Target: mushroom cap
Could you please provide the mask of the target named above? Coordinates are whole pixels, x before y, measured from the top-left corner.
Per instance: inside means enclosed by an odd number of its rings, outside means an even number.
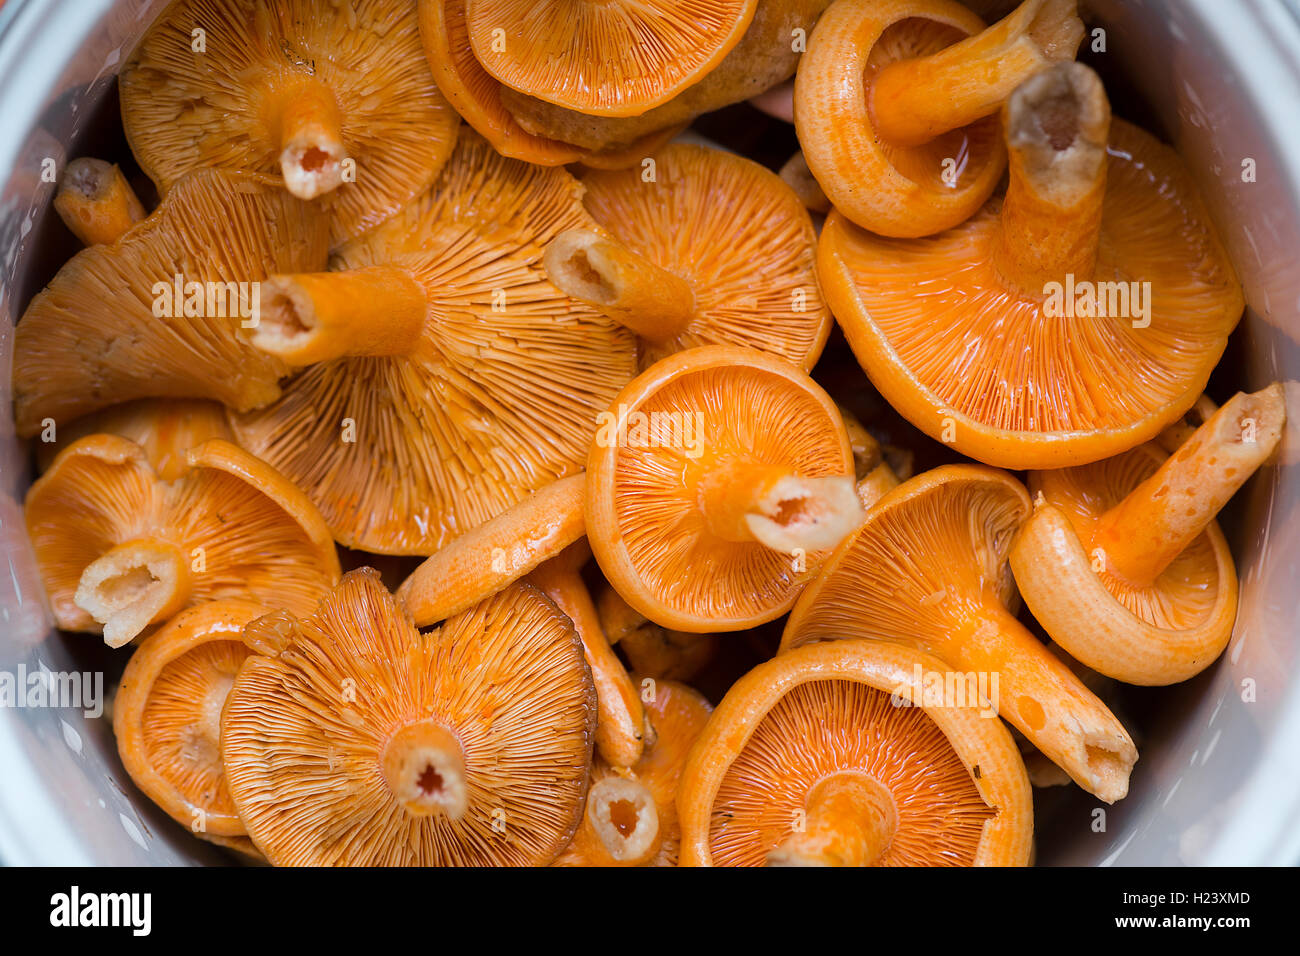
[[[752,20],[758,0],[606,0],[576,3],[566,0],[467,0],[466,14],[470,43],[482,67],[506,86],[578,112],[612,116],[637,115],[668,100],[715,68],[741,39]]]
[[[567,845],[580,821],[588,780],[597,703],[581,645],[567,620],[537,589],[515,584],[423,636],[372,570],[351,571],[311,616],[296,621],[272,614],[251,623],[247,632],[275,653],[251,657],[240,671],[222,719],[222,751],[231,793],[254,843],[274,865],[524,865],[549,863]],[[408,812],[385,781],[384,748],[404,729],[431,720],[449,731],[462,752],[468,804],[458,820],[444,813],[419,815]]]
[[[884,397],[922,431],[985,463],[1014,468],[1055,468],[1098,460],[1150,439],[1195,403],[1244,308],[1241,288],[1194,187],[1174,152],[1131,124],[1113,120],[1096,274],[1077,280],[1148,284],[1149,327],[1135,327],[1129,318],[1045,315],[1046,295],[1028,296],[1003,281],[992,262],[991,249],[999,234],[1000,200],[994,200],[964,225],[926,239],[884,240],[855,226],[834,211],[819,237],[818,266],[824,293],[860,364]]]
[[[596,415],[634,374],[635,337],[599,313],[564,296],[547,280],[540,261],[547,241],[564,229],[592,226],[580,203],[581,185],[567,173],[503,158],[476,134],[463,132],[452,158],[432,190],[383,225],[337,250],[336,266],[347,270],[382,264],[403,268],[427,290],[429,314],[418,345],[410,355],[387,358],[348,358],[312,365],[285,386],[283,398],[265,409],[232,418],[238,440],[302,487],[321,510],[337,539],[350,547],[387,554],[432,554],[452,539],[498,515],[555,480],[580,471],[595,428]],[[340,440],[347,420],[355,423],[354,441]]]
[[[846,640],[809,646],[763,663],[735,683],[718,706],[689,756],[678,794],[683,865],[761,865],[765,855],[788,835],[810,788],[822,778],[847,770],[865,773],[889,790],[898,813],[898,830],[878,865],[1026,865],[1030,856],[1033,828],[1032,795],[1025,768],[1011,735],[1001,721],[984,718],[976,707],[932,706],[924,690],[924,675],[948,672],[943,662],[905,646]]]
[[[62,452],[50,468],[29,490],[25,504],[27,529],[57,625],[65,630],[97,632],[102,628],[75,600],[84,569],[116,546],[140,538],[160,538],[174,545],[191,567],[188,605],[225,598],[246,598],[266,606],[305,614],[340,576],[336,551],[322,518],[303,493],[261,461],[223,440],[213,439],[185,453],[185,469],[174,482],[158,478],[141,446],[118,436],[99,434],[80,439]]]
[[[273,272],[317,271],[327,261],[328,235],[319,211],[295,198],[269,178],[216,170],[200,170],[176,184],[155,212],[114,243],[86,248],[73,257],[32,301],[15,331],[14,378],[15,419],[20,436],[35,435],[46,416],[62,423],[112,404],[145,397],[208,398],[243,411],[273,401],[280,393],[278,379],[289,371],[282,362],[251,347],[235,298],[226,299],[230,283],[257,283]],[[204,314],[210,294],[216,315],[154,315],[161,295],[171,300],[176,275],[185,283],[205,283]]]
[[[140,643],[128,662],[114,698],[113,727],[123,765],[137,786],[176,821],[204,836],[241,837],[246,831],[230,797],[220,756],[220,715],[229,690],[245,658],[252,652],[241,639],[245,624],[267,612],[264,606],[237,597],[201,604],[183,611]]]
[[[584,173],[584,204],[595,220],[631,250],[688,282],[695,294],[695,314],[681,334],[663,343],[641,342],[641,368],[685,348],[716,344],[743,345],[780,356],[807,371],[817,362],[829,334],[833,319],[821,295],[816,273],[816,233],[806,207],[780,178],[755,162],[723,150],[685,143],[668,145],[654,155],[655,181],[643,182],[641,168]]]
[[[431,183],[453,150],[459,119],[434,82],[423,57],[415,8],[405,0],[356,0],[347,4],[321,4],[313,0],[176,0],[157,18],[132,54],[120,75],[122,118],[128,140],[141,167],[165,194],[186,172],[206,166],[280,175],[280,117],[284,101],[299,82],[324,83],[338,107],[342,146],[356,164],[355,177],[318,201],[328,211],[334,241],[356,236],[394,214]],[[206,52],[194,53],[192,32],[198,26],[206,32]]]
[[[611,407],[621,433],[633,412],[670,414],[673,420],[698,422],[698,452],[657,442],[595,441],[588,458],[586,516],[589,543],[606,577],[630,605],[661,626],[686,631],[739,630],[777,618],[791,607],[801,588],[815,572],[820,555],[808,553],[803,571],[789,556],[756,542],[732,542],[713,535],[699,506],[698,482],[690,477],[696,467],[729,463],[782,466],[807,479],[853,474],[852,454],[836,405],[812,379],[784,360],[758,351],[731,346],[707,346],[671,355],[643,372],[620,393]]]
[[[1027,605],[1052,638],[1086,666],[1130,684],[1163,685],[1191,678],[1219,656],[1229,641],[1236,615],[1238,584],[1230,549],[1217,522],[1213,522],[1148,586],[1139,586],[1104,569],[1094,572],[1094,561],[1086,545],[1102,516],[1157,470],[1168,455],[1150,443],[1109,459],[1073,468],[1029,473],[1029,490],[1035,501],[1034,511],[1017,536],[1011,554],[1011,567]]]

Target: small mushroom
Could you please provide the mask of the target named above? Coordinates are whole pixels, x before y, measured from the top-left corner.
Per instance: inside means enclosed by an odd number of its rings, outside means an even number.
[[[1018,535],[1010,554],[1011,567],[1028,606],[1053,640],[1082,663],[1107,676],[1136,685],[1164,685],[1186,680],[1209,666],[1227,646],[1236,615],[1237,581],[1232,556],[1214,516],[1276,449],[1286,421],[1282,386],[1276,383],[1257,393],[1235,395],[1168,457],[1151,443],[1110,459],[1076,468],[1030,473],[1030,490],[1036,500],[1034,512]]]
[[[93,158],[80,158],[68,163],[61,178],[53,205],[65,225],[87,246],[114,242],[145,217],[144,207],[117,165]]]
[[[857,358],[883,396],[921,431],[980,461],[1009,468],[1055,468],[1099,460],[1153,438],[1196,400],[1243,310],[1242,290],[1192,182],[1174,152],[1131,125],[1111,118],[1097,74],[1079,63],[1053,65],[1017,89],[1005,107],[1011,173],[1005,199],[994,199],[969,222],[929,239],[883,240],[831,213],[819,239],[819,275],[828,301]]]
[[[955,671],[997,682],[993,706],[1086,790],[1109,804],[1124,797],[1137,751],[1123,726],[1097,697],[1017,619],[1010,607],[1016,592],[1006,557],[1014,535],[1031,511],[1030,498],[1021,484],[1005,473],[974,465],[949,465],[926,472],[891,491],[868,511],[866,519],[826,560],[818,577],[805,588],[789,617],[782,640],[782,652],[820,640],[863,639],[914,646],[941,659]]]
[[[186,173],[205,166],[280,175],[286,188],[304,201],[324,196],[335,243],[360,234],[394,214],[430,185],[453,150],[459,119],[433,82],[423,55],[414,5],[407,0],[377,0],[325,5],[309,0],[176,0],[155,20],[124,66],[119,78],[124,129],[139,164],[164,194]]]
[[[435,187],[393,219],[336,251],[333,272],[278,276],[266,283],[262,320],[251,341],[260,349],[294,366],[310,365],[287,385],[278,403],[232,419],[240,443],[284,473],[317,503],[340,544],[385,554],[427,555],[547,485],[581,470],[599,412],[634,374],[635,339],[609,319],[564,295],[547,281],[541,267],[542,250],[553,235],[592,223],[581,207],[581,185],[565,171],[504,159],[473,132],[465,132]]]
[[[868,508],[903,481],[911,477],[912,454],[908,451],[883,447],[848,410],[839,406],[849,439],[854,461],[857,493],[863,507]],[[898,473],[887,456],[888,451],[904,471],[903,475]]]
[[[272,613],[249,624],[244,637],[263,652],[247,659],[229,695],[221,725],[221,747],[230,793],[254,843],[273,865],[493,866],[549,864],[569,843],[580,821],[587,792],[596,711],[594,690],[579,641],[567,619],[535,588],[514,584],[423,636],[371,569],[351,571],[308,618]]]
[[[596,601],[597,613],[601,629],[611,646],[617,647],[628,661],[632,672],[657,680],[689,681],[706,668],[715,657],[717,641],[709,637],[665,628],[651,621],[627,604],[613,587],[605,586]]]
[[[679,851],[679,831],[675,801],[679,780],[690,749],[707,722],[713,708],[703,696],[688,686],[665,680],[650,680],[646,716],[655,730],[655,741],[638,761],[629,768],[612,767],[603,759],[595,760],[582,823],[569,846],[555,862],[555,866],[677,866]]]
[[[858,640],[806,646],[763,663],[732,685],[689,755],[678,793],[683,865],[879,866],[1023,866],[1029,861],[1033,830],[1032,794],[1025,769],[1010,733],[1000,721],[982,716],[986,701],[937,699],[926,687],[949,672],[941,660],[907,647]]]
[[[208,398],[243,411],[273,401],[280,393],[278,381],[289,367],[252,347],[245,340],[257,317],[261,281],[270,272],[322,269],[327,259],[328,236],[318,212],[286,193],[272,180],[231,172],[202,169],[178,183],[151,216],[112,243],[92,246],[75,255],[31,302],[16,328],[13,367],[16,428],[26,438],[45,428],[44,418],[62,423],[113,404],[146,397]]]
[[[57,625],[67,631],[102,632],[106,645],[120,648],[148,628],[195,604],[222,598],[248,598],[271,608],[307,611],[338,578],[339,567],[334,545],[318,512],[300,491],[264,463],[218,438],[185,452],[185,465],[173,481],[162,480],[150,465],[145,450],[128,439],[102,434],[83,438],[66,448],[26,495],[26,525]]]
[[[915,237],[935,234],[962,223],[980,208],[999,182],[1006,162],[996,112],[1014,89],[1050,63],[1072,59],[1085,31],[1071,0],[1027,0],[1003,20],[987,29],[977,15],[951,0],[838,0],[820,19],[801,62],[795,85],[795,124],[807,164],[840,216],[880,236]]]
[[[640,169],[586,173],[584,206],[607,233],[588,228],[565,231],[552,240],[543,259],[550,280],[569,295],[598,309],[640,336],[642,368],[680,349],[712,344],[731,344],[754,348],[780,356],[806,370],[817,362],[833,321],[821,297],[816,276],[816,234],[808,212],[791,189],[761,165],[725,151],[688,144],[671,144],[655,154],[655,181],[644,182]]]
[[[591,450],[587,472],[586,520],[590,545],[608,581],[632,607],[663,627],[693,632],[737,631],[774,619],[787,611],[826,553],[861,520],[862,509],[855,491],[852,458],[842,420],[833,401],[805,373],[776,356],[732,346],[707,346],[674,354],[645,371],[617,396]]]

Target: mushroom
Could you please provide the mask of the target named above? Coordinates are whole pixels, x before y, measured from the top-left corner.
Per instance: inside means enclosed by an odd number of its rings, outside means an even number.
[[[1219,407],[1209,396],[1203,394],[1197,400],[1182,416],[1164,429],[1155,440],[1166,453],[1173,454],[1191,437],[1194,432],[1217,412]]]
[[[886,493],[911,476],[913,455],[910,451],[883,447],[851,413],[841,405],[839,408],[849,439],[854,461],[857,494],[864,508],[869,508]],[[889,451],[903,470],[902,474],[898,473],[886,456]]]
[[[831,203],[811,172],[802,151],[797,151],[784,163],[779,171],[779,176],[795,193],[810,212],[824,215],[830,211]]]
[[[320,508],[338,541],[350,547],[387,554],[427,555],[561,477],[580,471],[595,427],[595,417],[634,373],[635,347],[631,333],[553,288],[541,269],[542,248],[555,234],[591,223],[581,207],[581,185],[566,172],[502,158],[474,133],[466,131],[435,187],[399,215],[335,252],[335,272],[277,276],[265,285],[266,305],[252,344],[294,366],[312,364],[286,385],[283,398],[267,408],[232,418],[238,441],[301,486]]]
[[[176,0],[151,25],[120,73],[122,118],[128,140],[141,167],[165,195],[184,174],[201,167],[239,169],[280,176],[287,190],[305,201],[323,196],[335,242],[360,234],[396,213],[431,183],[453,150],[459,119],[433,81],[422,54],[415,8],[408,0],[376,0],[328,5],[302,0]]]
[[[678,795],[683,865],[883,866],[1024,865],[1029,861],[1033,829],[1032,794],[1023,763],[1007,728],[987,715],[985,699],[949,698],[932,690],[951,674],[940,660],[908,647],[862,641],[845,641],[803,647],[761,664],[731,686],[686,760]]]
[[[833,321],[821,298],[816,275],[816,235],[808,212],[794,192],[763,166],[728,152],[689,144],[670,144],[655,155],[655,181],[646,183],[639,169],[584,174],[584,205],[606,232],[588,228],[563,231],[547,247],[544,262],[549,279],[570,296],[598,309],[640,336],[643,368],[674,352],[699,345],[734,344],[774,353],[806,370],[817,362]]]
[[[241,639],[245,624],[267,612],[265,607],[243,599],[233,598],[203,603],[182,611],[140,643],[126,665],[113,705],[113,728],[123,765],[137,786],[172,818],[200,837],[246,837],[246,831],[230,797],[220,753],[220,720],[225,701],[243,661],[251,652]]]
[[[272,613],[249,624],[244,637],[262,652],[246,660],[229,695],[221,725],[221,751],[232,798],[253,842],[273,865],[536,865],[549,863],[567,846],[581,818],[587,790],[596,710],[595,695],[580,643],[567,619],[534,587],[513,585],[423,635],[370,568],[349,572],[308,618]]]
[[[775,356],[733,346],[706,346],[671,355],[644,372],[619,393],[597,435],[588,460],[585,510],[589,543],[608,581],[632,607],[662,627],[693,632],[740,630],[774,619],[787,611],[826,553],[861,520],[862,508],[855,492],[852,459],[843,423],[834,402],[803,372]]]
[[[975,465],[949,465],[926,472],[888,493],[868,511],[866,520],[827,558],[818,577],[804,589],[786,624],[781,647],[783,652],[820,640],[861,639],[913,646],[939,658],[955,671],[997,682],[992,702],[998,712],[1086,790],[1109,804],[1124,797],[1137,752],[1125,728],[1095,695],[1017,619],[1010,606],[1016,593],[1007,559],[1013,536],[1031,511],[1030,499],[1020,482],[1003,472]]]
[[[258,318],[259,282],[270,272],[323,268],[327,257],[327,235],[319,214],[263,177],[205,169],[179,182],[152,215],[112,243],[92,246],[75,255],[31,302],[16,329],[13,367],[16,428],[22,437],[32,436],[52,422],[65,422],[113,404],[146,397],[208,398],[243,411],[275,400],[287,365],[250,347],[244,339]]]
[[[1107,676],[1136,685],[1164,685],[1186,680],[1209,666],[1227,646],[1236,614],[1237,581],[1231,553],[1214,516],[1276,449],[1286,420],[1282,387],[1278,382],[1257,393],[1236,395],[1192,434],[1174,454],[1168,456],[1151,443],[1110,459],[1075,468],[1029,474],[1036,507],[1011,548],[1010,563],[1025,602],[1051,638],[1082,663]]]
[[[1016,87],[1052,62],[1072,60],[1084,32],[1074,0],[1027,0],[1005,19],[986,29],[978,16],[952,0],[838,0],[822,17],[810,38],[795,81],[795,125],[806,162],[840,216],[880,236],[915,237],[935,234],[964,222],[982,206],[1001,178],[1005,161],[996,111]]]
[[[686,685],[665,680],[651,680],[648,685],[647,717],[655,730],[655,741],[631,768],[612,767],[602,759],[595,759],[582,822],[572,842],[553,865],[560,866],[677,866],[679,851],[679,831],[675,801],[680,776],[689,751],[710,717],[713,708],[701,694]]]
[[[114,242],[145,217],[144,207],[117,165],[93,158],[78,158],[67,164],[52,204],[65,225],[87,246]]]
[[[633,672],[656,680],[689,681],[705,669],[714,658],[717,647],[716,640],[696,634],[667,629],[651,621],[627,604],[613,587],[606,586],[595,601],[600,627],[610,645],[619,648]]]
[[[164,480],[151,468],[144,448],[124,438],[99,433],[79,440],[66,448],[28,492],[25,505],[27,529],[58,627],[71,631],[102,632],[106,645],[120,648],[148,628],[199,602],[232,597],[248,598],[272,608],[306,611],[338,579],[339,567],[334,545],[318,512],[298,489],[261,461],[225,441],[216,438],[184,453],[184,466],[173,481]]]
[[[860,364],[884,397],[920,430],[985,463],[1020,469],[1054,468],[1096,461],[1154,437],[1198,398],[1244,308],[1241,289],[1190,178],[1173,152],[1130,124],[1111,120],[1101,83],[1089,68],[1073,63],[1051,67],[1018,88],[1006,105],[1011,166],[1006,198],[992,200],[974,219],[937,237],[911,240],[884,240],[852,225],[838,212],[831,213],[819,239],[819,274],[825,294]]]

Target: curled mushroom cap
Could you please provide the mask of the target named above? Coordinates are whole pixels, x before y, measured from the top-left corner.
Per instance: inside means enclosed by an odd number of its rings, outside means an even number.
[[[707,722],[713,708],[703,696],[688,686],[670,681],[653,679],[644,682],[647,717],[653,728],[655,738],[642,757],[630,768],[617,768],[602,759],[595,760],[582,823],[569,846],[554,863],[558,866],[677,866],[679,849],[679,832],[675,800],[680,776],[690,749]]]
[[[753,18],[757,0],[693,0],[686,4],[664,0],[466,0],[466,11],[469,40],[482,67],[505,85],[544,100],[585,113],[616,116],[636,115],[662,103],[716,67],[739,41]]]
[[[1241,288],[1192,183],[1175,154],[1139,129],[1110,117],[1101,83],[1090,69],[1073,63],[1050,67],[1017,90],[1006,106],[1011,162],[1008,192],[963,225],[928,239],[884,240],[831,213],[819,240],[819,273],[826,296],[858,360],[883,396],[921,430],[981,462],[1015,468],[1053,468],[1096,461],[1152,438],[1196,401],[1244,307]]]
[[[866,520],[827,559],[818,577],[805,588],[789,617],[782,640],[783,652],[820,640],[865,639],[910,645],[938,657],[958,672],[997,681],[995,708],[1084,789],[1109,803],[1124,797],[1137,752],[1127,731],[1099,699],[1017,619],[1008,606],[1016,593],[1006,557],[1014,535],[1031,511],[1026,489],[1005,473],[978,466],[952,464],[926,472],[888,493],[868,511]]]
[[[254,843],[274,865],[532,865],[549,863],[567,846],[581,818],[590,768],[596,700],[580,643],[567,619],[535,588],[515,584],[423,636],[372,570],[351,571],[310,616],[297,620],[281,613],[259,618],[246,629],[246,639],[266,652],[247,659],[230,694],[222,720],[221,748],[231,795]]]
[[[149,464],[144,449],[125,438],[102,434],[85,437],[66,448],[28,492],[25,507],[27,528],[58,627],[74,631],[102,632],[106,645],[118,647],[185,608],[204,601],[232,597],[249,598],[270,607],[305,612],[338,579],[339,567],[334,545],[320,515],[300,491],[264,463],[223,440],[214,439],[186,452],[184,469],[171,481],[162,480]]]
[[[986,29],[978,16],[952,0],[838,0],[821,18],[800,64],[795,87],[795,123],[807,164],[840,215],[880,236],[911,237],[930,235],[960,224],[981,207],[999,181],[1005,162],[996,112],[1015,87],[1052,62],[1072,59],[1084,32],[1072,0],[1027,0],[1004,20]]]
[[[1075,468],[1031,473],[1029,483],[1037,505],[1011,550],[1011,565],[1026,603],[1052,639],[1082,663],[1110,677],[1133,684],[1164,685],[1188,679],[1210,665],[1226,647],[1236,615],[1237,581],[1231,553],[1214,517],[1236,491],[1272,453],[1281,436],[1285,419],[1282,386],[1277,383],[1258,393],[1235,395],[1168,457],[1152,443],[1107,460]]]
[[[204,603],[181,612],[142,642],[129,659],[114,699],[113,728],[124,767],[139,788],[171,817],[200,836],[241,837],[247,834],[229,794],[220,754],[220,724],[222,709],[240,667],[250,651],[241,639],[245,624],[267,612],[265,607],[243,599],[233,598]]]
[[[1033,829],[1032,796],[1024,765],[1005,725],[988,717],[984,700],[949,699],[930,690],[950,672],[939,659],[909,648],[855,640],[803,647],[759,666],[732,685],[689,755],[678,794],[683,865],[806,865],[818,866],[915,865],[1025,865],[1029,860]]]
[[[545,244],[558,232],[592,223],[580,205],[581,185],[566,172],[504,159],[472,132],[464,134],[435,187],[393,219],[336,252],[335,272],[279,276],[269,283],[254,345],[293,364],[310,366],[289,383],[278,403],[232,421],[240,442],[288,476],[317,503],[338,540],[351,547],[388,554],[428,554],[556,480],[579,471],[593,434],[595,417],[634,373],[634,337],[601,314],[568,298],[547,281],[540,262]]]
[[[53,205],[65,225],[87,246],[114,242],[146,216],[143,206],[118,166],[95,158],[78,158],[69,163],[61,177]]]
[[[775,619],[787,610],[822,558],[861,518],[847,437],[835,403],[806,374],[775,356],[733,346],[706,346],[672,355],[645,371],[622,391],[603,420],[588,458],[586,513],[589,543],[608,580],[631,606],[663,627],[694,632],[737,630]]]
[[[584,206],[608,233],[587,229],[563,231],[549,244],[544,261],[549,278],[566,293],[602,311],[640,336],[642,368],[680,349],[712,344],[741,345],[778,355],[806,370],[816,363],[829,333],[832,318],[820,295],[815,266],[816,235],[809,214],[795,193],[770,171],[749,160],[721,150],[687,144],[671,144],[654,155],[655,181],[644,182],[641,168],[585,174]]]
[[[404,0],[365,0],[337,6],[302,0],[177,0],[154,22],[120,73],[123,123],[133,151],[144,170],[165,193],[187,172],[205,166],[280,175],[289,192],[306,200],[325,195],[335,241],[354,236],[388,218],[430,184],[452,151],[459,121],[430,76],[421,48],[415,8]],[[202,30],[203,50],[196,50],[195,30]]]
[[[208,398],[244,410],[274,401],[287,365],[250,347],[246,339],[257,317],[261,281],[269,272],[320,269],[327,260],[328,235],[318,212],[286,193],[268,178],[204,169],[179,182],[154,213],[113,243],[91,246],[72,258],[28,307],[15,332],[14,379],[15,418],[20,436],[38,433],[46,417],[62,423],[112,404],[145,397]]]

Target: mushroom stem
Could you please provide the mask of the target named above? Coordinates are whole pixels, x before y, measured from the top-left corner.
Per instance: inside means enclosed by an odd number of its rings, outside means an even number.
[[[1007,102],[1005,127],[1009,156],[1009,183],[1001,211],[999,233],[992,250],[994,264],[1004,279],[1028,295],[1045,295],[1047,283],[1062,283],[1068,275],[1091,278],[1095,271],[1105,192],[1110,110],[1101,81],[1091,69],[1074,62],[1050,67],[1018,88]]]
[[[1073,56],[1085,29],[1076,14],[1076,0],[1028,0],[998,23],[977,34],[930,55],[895,61],[882,68],[870,82],[869,106],[875,131],[883,141],[900,146],[915,146],[994,113],[1016,87],[1050,63]]]
[[[447,728],[429,718],[401,726],[390,737],[381,754],[381,770],[389,789],[406,810],[414,816],[429,816],[442,813],[452,820],[459,820],[465,813],[468,803],[468,791],[463,751],[457,739]]]
[[[586,820],[606,851],[613,860],[628,865],[639,865],[650,859],[660,846],[660,822],[654,797],[645,785],[637,781],[609,775],[592,785],[587,801]]]
[[[869,508],[887,493],[898,486],[900,482],[892,468],[886,463],[882,462],[857,482],[856,489],[858,497],[864,509]]]
[[[852,475],[809,478],[796,476],[784,465],[736,464],[712,467],[699,481],[699,505],[712,532],[724,540],[736,542],[755,541],[775,550],[790,554],[831,549],[865,517]]]
[[[859,771],[842,771],[820,779],[807,793],[804,824],[766,855],[769,866],[868,866],[877,862],[886,853],[898,828],[898,811],[891,792],[872,777]]]
[[[341,117],[337,101],[328,86],[313,77],[302,77],[284,94],[279,117],[280,164],[283,181],[289,192],[300,199],[309,200],[334,190],[343,182],[343,162],[346,156],[342,140]]]
[[[373,266],[361,269],[341,272],[273,276],[262,283],[260,314],[252,338],[252,345],[296,367],[344,357],[407,355],[416,347],[427,317],[428,305],[424,290],[406,271],[388,266]]]
[[[1239,488],[1269,457],[1280,440],[1285,420],[1284,394],[1280,383],[1252,394],[1238,393],[1208,419],[1159,469],[1101,517],[1093,533],[1090,549],[1095,556],[1099,548],[1106,571],[1137,587],[1148,586],[1200,535]]]
[[[145,217],[145,209],[118,166],[93,158],[78,158],[69,163],[62,176],[54,202],[54,207],[67,227],[87,246],[114,242]]]
[[[695,292],[686,280],[659,267],[615,240],[589,230],[576,229],[562,232],[549,244],[544,256],[544,265],[552,283],[567,295],[590,305],[646,340],[656,344],[671,341],[685,329],[695,311]]]
[[[104,642],[111,647],[121,647],[133,639],[151,624],[164,620],[179,612],[191,598],[191,579],[188,561],[180,548],[170,542],[153,538],[141,538],[119,544],[87,566],[81,575],[74,599],[76,605],[104,626]]]
[[[1195,432],[1217,412],[1219,407],[1206,395],[1202,394],[1188,411],[1184,415],[1164,429],[1155,440],[1158,445],[1169,454],[1175,453]]]

